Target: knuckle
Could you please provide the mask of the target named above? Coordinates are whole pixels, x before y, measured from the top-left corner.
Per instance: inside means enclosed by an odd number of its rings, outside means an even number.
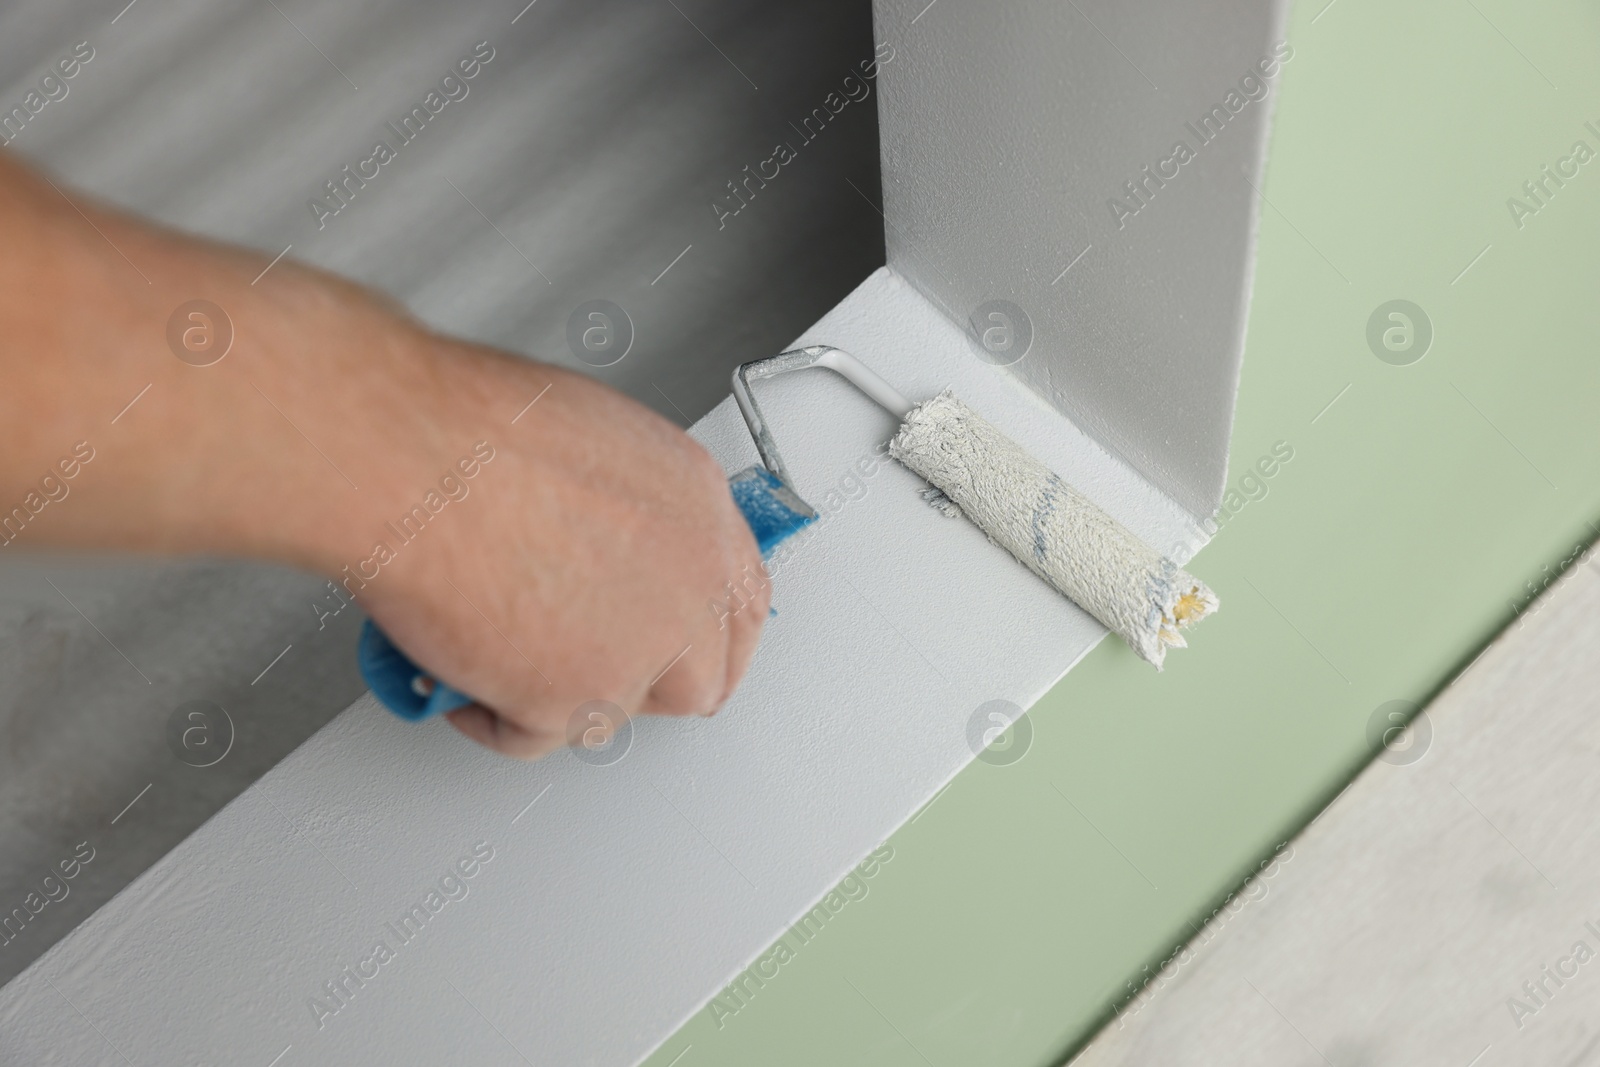
[[[691,664],[688,655],[653,687],[652,694],[658,705],[671,714],[692,714],[707,711],[720,696],[724,680],[722,667],[708,649]],[[694,651],[700,652],[698,645]]]
[[[707,486],[721,483],[726,479],[720,465],[705,448],[691,438],[687,440],[687,465],[692,474]]]

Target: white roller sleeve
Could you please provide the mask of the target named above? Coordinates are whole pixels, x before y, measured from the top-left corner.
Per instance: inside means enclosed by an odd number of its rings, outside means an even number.
[[[1167,646],[1185,646],[1180,630],[1217,610],[1218,600],[1205,584],[1147,545],[948,391],[911,410],[890,446],[890,454],[942,492],[991,539],[1115,633],[1120,634],[1141,657],[1160,669]]]

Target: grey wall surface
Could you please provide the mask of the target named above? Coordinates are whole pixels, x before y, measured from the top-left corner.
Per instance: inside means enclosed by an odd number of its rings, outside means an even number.
[[[686,426],[726,396],[732,365],[778,350],[883,263],[881,220],[866,195],[877,191],[876,118],[871,100],[852,102],[807,142],[791,130],[872,48],[866,0],[751,5],[722,0],[554,0],[433,4],[412,0],[53,3],[25,0],[0,9],[0,99],[8,109],[81,40],[95,50],[62,99],[47,104],[6,147],[49,168],[73,196],[93,194],[184,229],[309,261],[386,290],[435,327],[591,373]],[[19,540],[0,569],[0,911],[20,905],[46,872],[87,840],[96,851],[63,900],[51,903],[0,951],[0,983],[10,978],[359,695],[353,609],[318,624],[322,579],[259,565],[219,561],[143,563],[24,557]],[[449,104],[351,204],[320,227],[307,202],[347,164],[354,164],[480,40],[495,50],[464,99]],[[628,356],[609,368],[587,366],[567,346],[566,322],[574,307],[600,297],[622,305],[637,334]],[[209,768],[186,765],[167,744],[168,721],[186,701],[205,701],[227,711],[236,735],[226,756]],[[796,141],[797,157],[732,215],[728,185],[785,139]]]
[[[1284,12],[1278,0],[1220,0],[1178,5],[1151,0],[1017,0],[1003,4],[873,0],[878,40],[895,48],[880,76],[884,192],[889,262],[954,319],[965,324],[990,300],[1007,300],[1031,322],[1031,348],[1009,370],[1199,518],[1210,517],[1221,497],[1248,298],[1265,137],[1277,77],[1241,84],[1263,58],[1274,71]],[[1194,154],[1186,163],[1173,158],[1180,141]],[[1003,363],[1016,357],[1015,347],[992,356]],[[984,316],[980,329],[1007,325]],[[1202,130],[1213,105],[1223,112]]]

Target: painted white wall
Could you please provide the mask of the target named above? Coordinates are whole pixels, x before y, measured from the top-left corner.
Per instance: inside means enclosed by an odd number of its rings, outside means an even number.
[[[535,1063],[633,1064],[650,1052],[974,757],[967,724],[980,705],[1000,698],[1026,708],[1104,635],[1103,629],[963,520],[945,518],[919,497],[920,480],[887,459],[869,474],[857,465],[892,434],[891,418],[828,371],[761,382],[761,397],[801,492],[830,513],[777,560],[772,619],[747,681],[714,720],[640,720],[630,752],[613,766],[591,766],[565,752],[528,766],[478,750],[443,723],[405,724],[362,698],[0,991],[0,1063],[266,1062],[291,1045],[287,1065],[394,1062],[517,1063],[506,1041]],[[915,400],[949,386],[1149,541],[1187,560],[1201,537],[1189,517],[1007,375],[972,358],[966,337],[900,277],[881,269],[796,343],[830,342],[858,353]],[[384,929],[482,841],[495,854],[410,945]],[[395,956],[321,1029],[309,1002],[346,966],[357,967],[382,937]],[[731,398],[694,428],[728,470],[757,459]],[[1149,670],[1126,651],[1129,670]]]
[[[894,430],[886,414],[824,371],[762,383],[762,398],[802,494],[831,513],[776,561],[775,617],[737,698],[713,721],[641,721],[624,760],[598,768],[565,753],[529,766],[478,751],[442,724],[405,725],[361,699],[0,992],[0,1062],[253,1062],[312,1063],[514,1061],[628,1064],[642,1059],[973,758],[967,723],[981,705],[1000,698],[1026,708],[1103,636],[1104,630],[965,523],[929,509],[915,477],[890,462],[860,467]],[[1103,248],[1092,216],[1106,176],[1127,177],[1168,148],[1166,134],[1266,50],[1267,21],[1130,8],[961,5],[947,1],[917,12],[897,3],[879,4],[879,36],[899,49],[881,73],[889,240],[895,271],[877,272],[798,340],[852,349],[915,400],[948,386],[1152,544],[1185,562],[1203,540],[1192,516],[1207,513],[1221,484],[1248,273],[1250,201],[1228,180],[1259,165],[1261,108],[1246,118]],[[1036,321],[1038,350],[1010,371],[980,360],[958,321],[992,295],[1022,304]],[[478,845],[494,853],[413,942],[402,945],[386,928]],[[753,463],[755,452],[730,400],[694,427],[729,471]],[[393,956],[320,1027],[310,1002],[382,939]],[[1149,102],[1117,65],[1127,59],[1168,82]],[[1120,42],[1109,60],[1068,11]],[[1056,282],[1059,272],[1089,243],[1097,246]]]
[[[1175,4],[1161,0],[1009,0],[1005,4],[873,0],[882,63],[879,102],[889,263],[962,325],[988,300],[1010,300],[1032,321],[1032,348],[1010,371],[1198,517],[1210,517],[1221,499],[1249,293],[1265,139],[1277,76],[1249,101],[1239,83],[1262,60],[1281,70],[1284,5],[1280,0]],[[1240,104],[1206,144],[1187,126],[1223,104]],[[1175,177],[1161,180],[1158,168],[1181,141],[1195,151],[1191,162],[1168,165]],[[1153,172],[1142,205],[1124,186]],[[1108,202],[1119,199],[1136,215],[1115,211]]]

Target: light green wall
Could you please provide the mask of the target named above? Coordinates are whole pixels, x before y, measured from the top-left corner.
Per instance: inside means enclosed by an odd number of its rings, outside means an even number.
[[[1600,518],[1600,254],[1600,157],[1592,161],[1518,230],[1505,202],[1580,139],[1600,152],[1600,83],[1600,9],[1575,3],[1520,5],[1508,0],[1309,1],[1294,12],[1266,183],[1256,284],[1229,479],[1284,440],[1295,454],[1192,565],[1222,596],[1222,610],[1158,676],[1108,640],[1032,710],[1033,746],[1014,766],[973,765],[890,842],[894,858],[733,1017],[696,1016],[649,1061],[652,1067],[769,1064],[1050,1065],[1083,1041],[1141,966],[1160,960],[1256,862],[1322,806],[1366,758],[1368,719],[1390,699],[1422,700],[1450,680],[1514,614]],[[1380,362],[1364,338],[1369,314],[1396,297],[1420,304],[1434,325],[1432,349],[1408,367]]]

